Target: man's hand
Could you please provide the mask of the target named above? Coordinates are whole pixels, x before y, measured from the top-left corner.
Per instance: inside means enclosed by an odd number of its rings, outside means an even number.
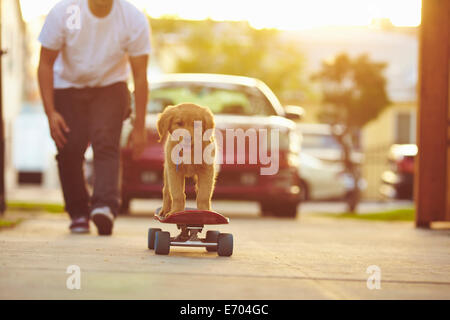
[[[52,113],[48,115],[48,118],[51,136],[55,142],[58,148],[62,148],[67,142],[67,138],[65,134],[69,132],[70,130],[61,114],[55,111],[52,112]]]
[[[145,128],[141,128],[135,127],[131,133],[129,141],[129,145],[132,149],[132,155],[134,160],[136,160],[140,157],[146,146],[147,142],[147,133]]]
[[[40,58],[38,70],[38,75],[39,85],[44,107],[46,113],[48,118],[51,135],[58,148],[62,148],[67,141],[65,134],[69,132],[69,129],[61,114],[55,111],[54,101],[53,80],[53,65],[59,53],[59,51],[41,47]]]

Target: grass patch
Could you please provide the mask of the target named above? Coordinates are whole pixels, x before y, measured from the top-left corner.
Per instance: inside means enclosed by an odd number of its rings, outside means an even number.
[[[4,217],[0,217],[0,230],[8,228],[12,228],[19,224],[31,214],[38,212],[46,212],[50,213],[59,214],[65,212],[64,206],[60,204],[50,203],[40,203],[17,201],[7,201],[7,213]]]
[[[26,202],[14,201],[10,201],[8,202],[7,203],[7,209],[13,211],[45,211],[51,213],[61,213],[65,212],[64,207],[64,206],[60,204],[46,203],[38,203]]]
[[[374,221],[414,221],[415,217],[415,210],[412,208],[406,208],[402,209],[398,209],[380,212],[366,213],[350,213],[348,212],[340,214],[331,214],[325,213],[321,215],[334,218],[354,219]]]
[[[18,219],[12,220],[4,219],[0,219],[0,229],[7,228],[11,228],[15,226],[21,222],[23,220],[20,218]]]

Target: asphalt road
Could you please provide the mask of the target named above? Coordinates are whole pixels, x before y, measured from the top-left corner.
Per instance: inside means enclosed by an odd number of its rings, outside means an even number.
[[[358,221],[345,219],[324,218],[311,214],[304,214],[296,220],[267,218],[259,218],[256,210],[235,203],[224,205],[234,211],[227,213],[231,218],[231,224],[217,227],[220,231],[234,233],[235,249],[232,258],[219,257],[200,248],[172,248],[169,256],[158,256],[147,249],[147,228],[162,226],[145,213],[153,209],[150,205],[131,217],[118,218],[113,237],[100,237],[92,230],[91,235],[72,235],[68,233],[68,218],[64,215],[36,214],[13,229],[0,231],[0,298],[49,299],[113,298],[138,299],[383,299],[450,298],[450,232],[418,230],[411,223],[399,222],[391,223]],[[81,289],[68,290],[66,282],[71,275],[65,272],[71,264],[80,267]],[[381,288],[370,290],[367,286],[367,268],[372,265],[378,266]],[[164,229],[174,234],[177,227],[164,225]]]

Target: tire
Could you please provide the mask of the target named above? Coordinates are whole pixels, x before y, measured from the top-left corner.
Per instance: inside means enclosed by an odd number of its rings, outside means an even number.
[[[155,236],[156,232],[161,231],[161,229],[159,228],[150,228],[148,232],[148,249],[153,250],[155,247]]]
[[[262,216],[272,216],[288,218],[295,218],[297,215],[297,210],[299,206],[299,203],[293,203],[288,202],[282,203],[283,202],[278,203],[274,202],[276,203],[262,203],[260,204],[261,208],[261,212]]]
[[[275,214],[277,217],[292,218],[296,218],[297,214],[298,203],[286,203],[284,204],[280,204],[280,206],[278,210],[277,210]]]
[[[265,217],[272,216],[273,216],[273,209],[274,209],[272,204],[264,202],[261,202],[259,203],[261,216]]]
[[[122,196],[121,203],[119,210],[119,215],[127,215],[130,213],[129,208],[130,210],[130,203],[132,199],[127,196]]]
[[[219,231],[207,231],[205,241],[209,243],[217,243],[220,233]],[[217,251],[217,247],[206,247],[206,250],[209,252],[215,252]]]
[[[155,234],[155,253],[161,255],[168,255],[170,250],[170,232],[158,231]]]
[[[220,233],[218,240],[217,252],[219,256],[224,256],[228,257],[232,255],[233,251],[233,238],[232,234],[226,233]]]
[[[308,201],[310,197],[309,193],[309,189],[308,185],[305,180],[300,180],[299,186],[300,188],[300,200],[301,202]]]

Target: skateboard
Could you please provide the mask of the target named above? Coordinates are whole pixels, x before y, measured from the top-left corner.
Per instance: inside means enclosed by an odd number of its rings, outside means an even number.
[[[208,252],[216,252],[220,256],[231,256],[233,252],[233,236],[229,233],[222,233],[210,230],[206,232],[206,238],[199,238],[197,234],[201,233],[205,225],[209,225],[228,224],[230,219],[214,211],[201,210],[194,208],[186,208],[182,211],[174,213],[168,217],[161,217],[159,214],[162,208],[157,208],[154,218],[161,223],[176,224],[178,229],[182,231],[175,237],[171,237],[169,232],[163,231],[159,228],[150,228],[148,232],[148,248],[155,251],[156,254],[165,255],[169,254],[171,246],[194,247],[205,247]]]

